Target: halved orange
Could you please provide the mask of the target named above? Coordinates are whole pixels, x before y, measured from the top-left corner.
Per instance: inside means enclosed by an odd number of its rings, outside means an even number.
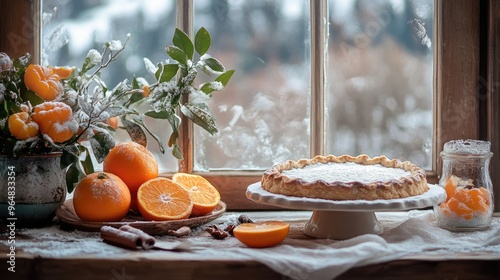
[[[207,180],[204,177],[197,175],[185,173],[175,173],[171,179],[186,189],[189,193],[193,202],[192,216],[202,216],[207,214],[211,212],[216,208],[219,203],[221,199],[220,194],[216,188]]]
[[[246,245],[250,247],[257,248],[261,248],[270,247],[278,244],[284,240],[288,234],[290,226],[289,224],[284,222],[278,221],[266,221],[264,222],[248,223],[244,223],[239,225],[233,229],[234,236],[240,241]]]
[[[188,218],[190,215],[193,207],[193,203],[189,194],[185,189],[168,178],[159,177],[147,181],[140,186],[137,193],[137,203],[138,209],[143,217],[148,220],[155,220],[159,221],[166,220],[176,220]]]

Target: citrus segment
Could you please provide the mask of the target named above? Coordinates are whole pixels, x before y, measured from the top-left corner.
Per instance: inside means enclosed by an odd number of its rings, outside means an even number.
[[[63,93],[63,86],[60,81],[60,77],[56,74],[54,72],[51,68],[47,68],[40,65],[36,65],[30,64],[25,72],[24,77],[25,84],[27,88],[35,92],[39,96],[45,100],[49,101],[53,100],[58,96]]]
[[[50,137],[55,143],[61,143],[66,141],[73,137],[73,136],[78,130],[78,124],[72,115],[72,109],[66,104],[62,102],[44,102],[34,107],[34,112],[32,116],[33,120],[38,124],[40,131]]]
[[[15,137],[20,140],[25,140],[29,138],[33,137],[37,135],[39,130],[39,127],[37,123],[32,121],[32,120],[28,113],[24,112],[20,112],[12,115],[8,118],[8,127],[11,134]]]
[[[81,180],[76,187],[73,196],[73,203],[77,216],[83,221],[106,222],[110,222],[119,221],[125,217],[129,210],[131,201],[130,193],[124,182],[118,177],[109,173],[97,172],[88,175]]]
[[[75,68],[74,67],[64,66],[55,66],[57,67],[53,67],[49,68],[53,71],[54,74],[58,75],[60,79],[67,79],[73,72]]]
[[[458,177],[452,176],[446,181],[445,188],[444,186],[447,196],[447,200],[454,196],[456,188],[458,184]]]
[[[159,221],[166,220],[175,220],[188,218],[190,216],[193,206],[189,193],[182,187],[170,179],[159,177],[148,181],[141,185],[137,193],[137,203],[139,211],[144,218],[148,220],[155,220]]]
[[[475,214],[483,214],[488,212],[490,207],[490,193],[485,187],[461,187],[460,183],[468,180],[463,180],[456,176],[452,176],[446,180],[445,187],[444,187],[447,194],[447,198],[445,202],[440,205],[440,208],[444,214],[449,215],[456,214],[457,216],[467,220],[473,219]]]
[[[158,177],[158,164],[154,156],[146,147],[134,142],[123,142],[116,145],[110,150],[103,163],[103,171],[115,174],[122,179],[129,188],[132,198],[131,208],[134,210],[138,210],[136,200],[138,188],[145,182],[151,179]]]
[[[255,248],[261,248],[270,247],[278,244],[284,240],[288,234],[290,226],[289,224],[284,222],[278,221],[265,221],[267,222],[245,223],[241,224],[234,228],[233,232],[236,238],[247,246]]]
[[[172,178],[172,180],[186,189],[189,193],[193,202],[192,216],[202,216],[207,214],[211,212],[216,208],[220,201],[220,194],[216,188],[207,180],[203,177],[198,175],[183,173],[175,173]]]

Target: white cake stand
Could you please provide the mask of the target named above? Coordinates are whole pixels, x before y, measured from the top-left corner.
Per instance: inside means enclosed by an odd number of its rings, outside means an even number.
[[[309,221],[305,224],[304,233],[309,236],[319,238],[325,238],[342,240],[369,233],[376,234],[380,234],[384,231],[381,224],[377,219],[374,212],[387,211],[398,211],[423,208],[436,205],[446,200],[446,194],[443,188],[436,185],[429,184],[429,190],[423,194],[416,196],[406,198],[385,200],[353,200],[339,201],[289,196],[271,193],[263,189],[259,182],[251,185],[247,188],[246,194],[247,198],[262,204],[277,206],[284,208],[299,210],[313,210],[313,214]]]

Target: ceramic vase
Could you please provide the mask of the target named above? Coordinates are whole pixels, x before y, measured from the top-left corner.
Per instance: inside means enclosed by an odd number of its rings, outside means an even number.
[[[39,227],[47,225],[51,222],[55,215],[56,211],[64,201],[66,197],[65,171],[61,169],[60,164],[62,153],[50,153],[52,154],[23,156],[14,159],[0,154],[0,216],[4,223],[8,225],[15,224],[17,228],[22,227]]]

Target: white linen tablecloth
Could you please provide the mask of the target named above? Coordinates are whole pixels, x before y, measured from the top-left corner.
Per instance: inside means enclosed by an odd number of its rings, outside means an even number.
[[[205,226],[195,229],[189,238],[181,239],[166,236],[157,237],[157,244],[161,245],[181,240],[187,240],[195,250],[181,253],[162,251],[148,251],[140,252],[141,258],[161,259],[168,255],[188,260],[255,260],[292,279],[303,280],[310,279],[319,280],[333,279],[352,267],[385,262],[423,253],[427,256],[432,256],[453,258],[455,254],[470,253],[478,253],[487,255],[489,259],[500,259],[500,217],[494,217],[491,227],[485,231],[463,232],[451,232],[437,227],[434,215],[431,210],[414,210],[406,212],[384,212],[375,214],[384,227],[384,231],[382,235],[366,234],[342,241],[325,239],[297,239],[287,238],[280,244],[271,248],[255,249],[248,248],[235,238],[227,238],[223,240],[217,240],[217,248],[213,248],[214,238],[198,236]],[[116,258],[132,252],[131,251],[104,243],[97,232],[65,231],[56,226],[45,228],[19,230],[16,240],[17,249],[29,253],[50,258],[59,258],[89,255],[93,257]],[[221,227],[234,222],[241,213],[226,213],[221,217],[215,220],[210,224],[217,224]],[[0,246],[8,246],[5,232],[0,237]],[[307,212],[298,212],[303,220],[311,215]],[[283,219],[289,219],[295,215],[290,210]]]

